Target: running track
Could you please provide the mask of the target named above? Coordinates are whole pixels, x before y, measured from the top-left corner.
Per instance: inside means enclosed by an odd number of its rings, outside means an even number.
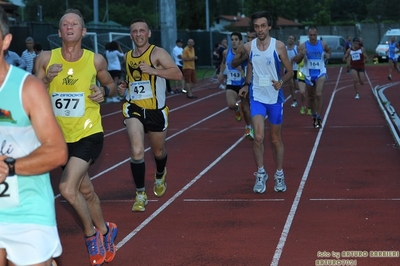
[[[288,190],[284,193],[274,193],[273,188],[273,174],[275,170],[267,135],[265,147],[265,166],[270,176],[265,194],[253,194],[255,164],[253,160],[251,141],[243,138],[244,122],[236,122],[233,111],[226,109],[224,90],[203,88],[200,82],[195,91],[198,99],[188,99],[183,95],[168,96],[168,104],[171,110],[167,147],[168,153],[167,174],[168,188],[166,194],[159,199],[152,195],[155,164],[150,151],[146,149],[145,157],[147,169],[146,178],[147,193],[150,201],[144,213],[131,213],[134,195],[134,186],[129,167],[129,141],[122,122],[119,103],[105,104],[102,109],[105,143],[101,158],[89,169],[95,189],[101,200],[105,219],[116,223],[119,228],[116,259],[108,265],[122,266],[143,265],[159,266],[236,265],[277,265],[290,266],[327,265],[347,262],[353,265],[400,265],[400,215],[400,153],[381,110],[372,91],[375,86],[387,84],[387,67],[371,66],[367,68],[368,82],[362,87],[360,100],[355,100],[351,77],[339,66],[328,68],[329,79],[324,90],[324,114],[323,129],[313,129],[311,117],[299,115],[299,108],[291,108],[288,87],[284,88],[287,101],[284,112],[283,139],[285,146],[284,168]],[[58,193],[58,184],[61,171],[57,169],[51,173],[56,200],[57,219],[64,253],[57,260],[59,266],[90,265],[80,225],[73,210]],[[399,93],[393,85],[390,93],[395,94],[399,103]],[[374,251],[395,251],[390,253],[374,253]]]

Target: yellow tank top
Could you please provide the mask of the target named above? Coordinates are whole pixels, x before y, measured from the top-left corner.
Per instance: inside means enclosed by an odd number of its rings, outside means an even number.
[[[126,64],[128,87],[128,92],[126,98],[126,100],[139,106],[146,109],[163,109],[166,105],[166,82],[164,78],[144,73],[140,70],[139,64],[143,62],[154,68],[154,66],[151,61],[151,54],[155,47],[154,45],[150,45],[144,53],[138,57],[133,57],[133,50],[127,53]]]
[[[94,53],[84,49],[82,56],[78,61],[73,62],[69,62],[64,59],[61,53],[61,48],[57,48],[52,51],[49,63],[46,70],[53,64],[62,64],[62,70],[53,80],[49,86],[49,92],[52,102],[53,110],[57,120],[62,130],[67,143],[71,143],[76,142],[83,138],[103,131],[101,122],[100,107],[99,103],[94,102],[87,97],[93,92],[89,88],[96,83],[97,70],[94,65]]]

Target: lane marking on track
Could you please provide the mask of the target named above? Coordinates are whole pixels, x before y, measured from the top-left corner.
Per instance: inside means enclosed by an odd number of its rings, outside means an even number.
[[[284,201],[284,199],[185,199],[182,201],[187,202],[266,202],[273,201],[271,202],[280,201]]]
[[[289,231],[299,204],[300,200],[302,194],[314,159],[324,128],[326,122],[329,115],[330,110],[338,83],[342,72],[342,68],[340,68],[339,74],[337,78],[335,86],[328,106],[325,112],[325,116],[322,122],[322,128],[318,129],[319,131],[313,147],[304,173],[297,191],[289,213],[287,218],[283,229],[270,266],[277,266],[279,262],[280,258],[288,236]]]
[[[188,130],[205,121],[212,118],[213,117],[228,109],[228,107],[226,107],[202,119],[188,127],[185,128],[171,135],[166,138],[166,141],[179,135]],[[130,157],[128,157],[128,158],[106,169],[91,177],[90,180],[96,179],[98,177],[116,168],[129,161],[130,161]],[[148,151],[152,148],[148,147],[143,151],[146,152]],[[56,199],[61,196],[61,194],[57,194],[56,196],[55,194],[55,199]],[[244,139],[244,136],[241,138]]]
[[[278,243],[270,266],[277,266],[278,264],[291,227],[292,223],[298,207],[310,170],[318,148],[321,137],[325,127],[325,124],[329,116],[330,110],[332,106],[336,93],[337,92],[349,87],[354,87],[350,85],[344,87],[338,88],[338,86],[343,67],[341,67],[336,80],[334,89],[331,96],[330,101],[327,108],[325,112],[325,116],[322,123],[322,127],[319,131],[312,150],[305,170],[303,175],[295,197],[290,210],[289,214],[287,218]],[[367,74],[366,73],[366,77],[370,85],[372,91],[373,87]]]
[[[363,198],[359,199],[351,198],[330,198],[332,199],[325,198],[327,199],[321,198],[317,198],[315,199],[308,199],[311,201],[400,201],[400,198]]]
[[[160,207],[155,211],[137,227],[123,239],[116,245],[116,251],[123,246],[133,237],[155,218],[159,214],[177,199],[181,195],[187,190],[196,182],[206,173],[213,167],[232,150],[244,139],[244,135],[231,146],[207,167],[194,178],[180,190]]]
[[[130,200],[101,200],[101,203],[107,202],[108,203],[112,203],[127,202],[134,202],[134,200],[132,199]],[[69,203],[65,200],[61,200],[58,202],[63,203]],[[158,202],[158,200],[150,200],[150,199],[147,201],[152,202]]]

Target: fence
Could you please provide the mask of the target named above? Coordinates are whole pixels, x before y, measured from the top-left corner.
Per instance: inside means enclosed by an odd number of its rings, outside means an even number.
[[[362,37],[364,42],[364,46],[367,51],[373,52],[382,36],[389,28],[400,28],[400,23],[396,24],[359,24],[352,26],[317,26],[319,35],[340,35],[346,38],[346,36],[357,37]],[[51,24],[35,22],[33,23],[27,23],[27,27],[11,27],[11,32],[13,35],[13,41],[9,49],[20,54],[26,49],[25,44],[25,38],[29,36],[33,37],[35,41],[41,43],[44,50],[52,49],[57,42],[60,43],[58,39],[58,28]],[[215,43],[219,43],[224,38],[230,39],[228,32],[209,32],[201,30],[195,31],[178,31],[177,36],[184,41],[184,45],[189,38],[195,39],[195,48],[196,54],[199,58],[196,64],[198,67],[207,66],[212,66],[212,50]],[[307,34],[306,29],[290,28],[271,29],[270,35],[286,43],[287,37],[290,35],[298,36]],[[109,36],[110,32],[123,35],[129,33],[129,28],[98,28],[92,29],[88,27],[88,31],[97,33],[97,36]],[[159,46],[161,45],[161,32],[158,30],[153,30],[150,42]],[[101,41],[97,51],[101,53],[104,49],[105,44]],[[128,41],[123,40],[124,44]],[[49,42],[49,36],[52,36]],[[176,40],[170,40],[172,43]]]

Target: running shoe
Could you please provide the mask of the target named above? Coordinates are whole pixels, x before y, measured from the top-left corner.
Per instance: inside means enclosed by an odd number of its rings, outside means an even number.
[[[316,129],[317,128],[322,128],[322,120],[319,116],[317,119]]]
[[[355,99],[360,99],[360,95],[357,93],[355,97]]]
[[[261,173],[255,172],[254,174],[256,177],[256,181],[253,190],[256,193],[264,193],[266,190],[266,183],[268,179],[268,175],[264,172],[265,173]]]
[[[291,107],[297,107],[297,105],[298,105],[296,100],[295,99],[291,105]]]
[[[307,115],[311,116],[312,114],[312,110],[309,108],[308,107]]]
[[[275,182],[274,191],[277,192],[285,192],[286,190],[286,185],[284,179],[284,175],[279,175],[276,173],[274,177]]]
[[[164,170],[164,172],[161,178],[157,179],[159,178],[155,177],[155,181],[153,189],[153,191],[156,197],[161,197],[163,196],[165,192],[167,187],[166,178],[167,171],[165,167]]]
[[[254,138],[254,129],[251,127],[247,127],[246,125],[245,130],[245,137],[250,140],[253,140]]]
[[[115,223],[113,223],[107,222],[106,224],[108,228],[108,232],[104,237],[104,245],[106,253],[105,262],[111,262],[114,258],[116,254],[116,249],[115,244],[114,242],[118,232],[118,229]]]
[[[103,236],[97,228],[95,228],[95,235],[90,237],[87,237],[85,241],[86,241],[86,245],[88,250],[91,266],[98,266],[103,264],[105,260],[106,256],[106,254],[103,242]]]
[[[133,204],[132,211],[135,212],[141,212],[145,211],[145,207],[148,203],[147,196],[145,192],[144,191],[142,192],[136,192],[136,194],[135,203]]]
[[[184,93],[187,93],[187,90],[183,88],[182,89],[181,91]]]
[[[391,80],[392,80],[392,76],[390,75],[388,75],[388,79]]]
[[[300,109],[300,114],[304,115],[306,111],[306,107],[304,106],[303,105]]]
[[[236,120],[239,122],[241,121],[242,117],[241,118],[241,113],[240,109],[241,109],[239,104],[236,104],[235,115]]]

